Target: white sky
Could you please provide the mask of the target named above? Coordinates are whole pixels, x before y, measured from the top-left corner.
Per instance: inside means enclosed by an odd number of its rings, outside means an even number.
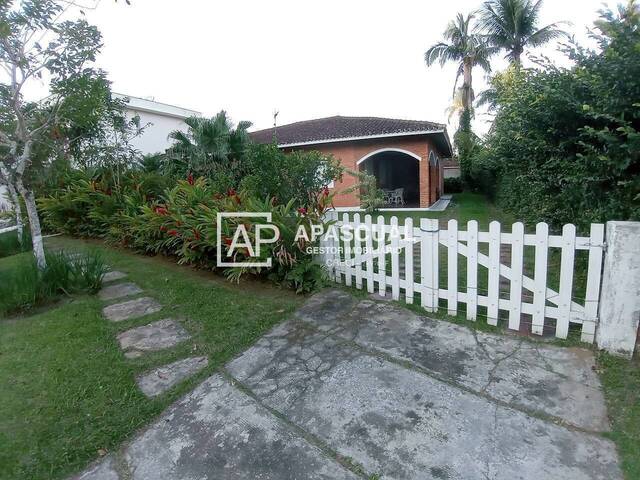
[[[103,0],[95,10],[87,12],[87,19],[102,31],[105,46],[96,64],[108,72],[115,92],[142,97],[200,111],[208,117],[225,108],[234,120],[251,120],[257,129],[271,126],[273,109],[279,110],[278,124],[333,115],[367,115],[446,122],[456,67],[452,64],[442,69],[437,65],[427,68],[423,60],[424,51],[439,39],[447,23],[458,12],[467,12],[480,6],[480,0],[435,1],[431,0],[327,0],[321,1],[287,0],[132,0],[128,7],[123,0]],[[566,28],[580,40],[586,40],[586,33],[603,4],[602,0],[545,0],[541,25],[566,19],[574,24]],[[485,86],[483,71],[475,69],[474,88],[479,93]],[[479,114],[474,124],[477,131],[486,132],[486,117]],[[553,56],[557,46],[551,43],[543,52]],[[495,68],[503,68],[507,63],[496,57]]]

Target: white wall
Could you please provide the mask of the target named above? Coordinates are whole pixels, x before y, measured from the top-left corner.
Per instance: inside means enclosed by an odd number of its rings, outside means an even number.
[[[131,143],[135,148],[139,150],[144,154],[163,153],[173,143],[166,138],[172,131],[177,130],[187,131],[187,127],[183,119],[164,115],[156,113],[137,111],[128,109],[130,118],[136,115],[140,116],[140,125],[143,126],[149,124],[145,129],[142,135],[133,139]]]
[[[132,145],[144,154],[162,153],[173,143],[166,138],[173,130],[181,130],[186,132],[188,128],[184,122],[187,117],[200,116],[200,112],[158,102],[154,100],[114,93],[114,97],[126,100],[128,119],[139,115],[141,127],[147,125],[142,135],[132,140]]]

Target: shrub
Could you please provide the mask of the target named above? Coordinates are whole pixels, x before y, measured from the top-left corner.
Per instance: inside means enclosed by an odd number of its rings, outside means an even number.
[[[310,206],[314,203],[316,195],[326,186],[335,180],[341,178],[344,171],[339,162],[331,156],[315,151],[296,151],[289,153],[282,152],[275,144],[267,145],[252,145],[245,161],[246,174],[240,183],[239,189],[256,198],[276,198],[279,203],[285,204],[292,199],[297,206]]]
[[[93,293],[100,289],[104,275],[108,270],[100,254],[94,250],[82,255],[70,255],[64,252],[52,253],[47,253],[47,267],[43,270],[38,269],[33,255],[27,254],[23,255],[15,265],[1,272],[2,280],[0,284],[0,314],[6,314],[24,311],[52,300],[59,296],[82,292]]]
[[[457,193],[462,193],[464,188],[463,187],[463,183],[461,178],[457,177],[450,178],[444,178],[444,193],[448,194]]]
[[[492,81],[497,103],[497,112],[494,124],[486,140],[486,150],[473,156],[471,170],[472,181],[486,192],[495,195],[499,205],[530,223],[545,221],[557,226],[569,222],[585,227],[590,223],[611,220],[640,220],[640,111],[640,54],[640,15],[631,10],[618,17],[607,11],[596,25],[602,35],[593,35],[601,47],[599,52],[588,51],[576,46],[567,47],[566,52],[576,65],[571,68],[563,68],[541,61],[541,70],[513,68],[496,76]]]

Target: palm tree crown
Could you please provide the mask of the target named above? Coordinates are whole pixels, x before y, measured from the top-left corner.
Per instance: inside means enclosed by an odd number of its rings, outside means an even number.
[[[459,78],[463,75],[462,100],[465,109],[471,109],[474,96],[472,85],[472,68],[478,65],[487,72],[491,71],[489,59],[495,50],[486,43],[484,37],[480,35],[472,28],[473,14],[465,15],[458,13],[455,20],[449,23],[443,35],[445,41],[435,44],[425,52],[425,63],[430,66],[438,60],[441,66],[448,62],[458,62],[458,69],[454,86],[454,96]]]
[[[184,120],[189,128],[186,133],[180,130],[173,131],[167,137],[175,142],[167,152],[170,158],[186,162],[190,170],[206,175],[218,166],[219,167],[242,158],[246,152],[249,142],[247,130],[252,124],[247,121],[241,121],[235,128],[224,110],[212,118],[191,117]]]
[[[481,11],[481,26],[486,32],[489,43],[493,46],[507,51],[506,57],[513,63],[519,64],[525,47],[538,47],[554,39],[567,34],[558,27],[562,22],[553,23],[538,29],[539,15],[543,0],[488,0],[484,4]]]

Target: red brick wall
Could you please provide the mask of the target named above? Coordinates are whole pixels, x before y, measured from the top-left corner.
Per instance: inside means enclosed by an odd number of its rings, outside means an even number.
[[[405,150],[421,157],[419,168],[420,207],[427,207],[435,201],[435,190],[432,196],[429,191],[429,164],[428,159],[432,141],[424,137],[391,137],[381,139],[358,141],[343,142],[328,144],[321,144],[294,148],[296,149],[315,150],[332,155],[341,161],[342,165],[351,170],[358,170],[357,162],[369,153],[386,148],[392,148]],[[346,194],[340,192],[355,185],[357,181],[353,176],[345,174],[341,182],[336,182],[334,189],[337,193],[334,198],[335,207],[358,207],[359,203],[356,192]]]

